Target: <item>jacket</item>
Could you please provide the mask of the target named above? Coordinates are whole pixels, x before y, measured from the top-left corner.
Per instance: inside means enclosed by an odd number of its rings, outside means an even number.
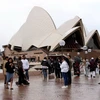
[[[61,70],[61,72],[68,72],[69,70],[69,66],[67,62],[65,61],[64,60],[60,66]]]
[[[5,66],[6,70],[6,72],[10,73],[14,73],[14,71],[15,67],[14,67],[13,63],[12,63],[7,62]],[[12,64],[12,66],[10,65]]]
[[[48,61],[44,59],[44,61],[43,59],[41,63],[42,67],[43,68],[47,69],[49,66]]]

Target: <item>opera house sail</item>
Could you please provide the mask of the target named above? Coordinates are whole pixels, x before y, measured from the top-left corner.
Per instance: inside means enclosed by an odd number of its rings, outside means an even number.
[[[60,52],[61,50],[59,43],[62,40],[66,41],[65,42],[65,46],[63,47],[63,51],[67,52],[75,50],[75,51],[79,51],[83,46],[87,46],[88,48],[95,49],[100,49],[100,38],[99,34],[97,30],[94,30],[90,32],[87,31],[83,23],[81,18],[77,16],[67,21],[59,27],[57,29],[54,22],[50,15],[49,15],[47,11],[40,7],[34,7],[29,14],[29,15],[26,21],[21,27],[15,35],[13,36],[8,44],[9,44],[11,48],[9,49],[14,50],[20,52],[24,51],[40,50],[40,49],[44,52],[46,53],[46,49],[49,52]],[[39,51],[38,55],[39,57],[39,54],[43,54]]]

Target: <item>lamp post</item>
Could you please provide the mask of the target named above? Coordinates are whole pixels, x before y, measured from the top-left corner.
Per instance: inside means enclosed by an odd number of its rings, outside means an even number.
[[[63,54],[63,52],[62,47],[65,46],[65,41],[63,40],[62,39],[59,43],[59,44],[61,48],[62,56]]]

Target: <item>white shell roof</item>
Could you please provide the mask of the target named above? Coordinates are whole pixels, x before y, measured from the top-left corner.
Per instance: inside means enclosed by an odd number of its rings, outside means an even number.
[[[99,34],[97,30],[92,30],[91,32],[87,34],[87,37],[85,37],[85,45],[87,45],[89,41],[93,36],[95,34],[97,34],[98,38],[99,42],[100,41]]]
[[[74,27],[80,20],[80,19],[77,15],[76,17],[72,19],[67,21],[57,29],[58,33],[61,34],[62,34]]]
[[[59,42],[63,39],[67,38],[68,37],[74,32],[81,27],[78,27],[80,26],[72,28],[70,30],[66,32],[62,35],[58,38],[60,39],[55,39],[55,41],[51,46],[50,52],[51,51],[52,51],[58,47],[59,46]]]
[[[43,47],[43,46],[51,46],[51,49],[50,50],[52,51],[55,47],[63,38],[68,37],[69,34],[75,30],[77,30],[80,26],[77,27],[74,27],[80,21],[80,18],[76,16],[75,18],[68,21],[62,25],[57,30],[55,30],[53,32],[51,32],[51,34],[48,35],[43,41],[41,42],[40,47]],[[73,27],[74,27],[74,28]]]
[[[69,36],[74,32],[79,29],[82,31],[80,33],[83,39],[83,44],[86,45],[89,40],[95,32],[96,31],[93,31],[88,34],[86,33],[88,33],[85,28],[81,18],[80,18],[77,16],[74,18],[68,21],[67,21],[57,29],[56,28],[54,23],[52,19],[48,13],[43,9],[39,7],[34,7],[30,13],[26,21],[19,30],[12,38],[9,43],[10,44],[12,45],[12,50],[14,46],[18,46],[22,47],[22,50],[27,50],[33,45],[39,48],[42,47],[47,46],[51,46],[50,52],[51,51],[52,51],[58,47],[59,46],[59,42],[63,39],[67,38]],[[77,26],[78,22],[80,26]],[[99,33],[98,36],[99,38]]]
[[[42,43],[40,42],[43,41],[48,35],[49,34],[56,29],[56,28],[53,21],[47,12],[43,9],[39,7],[34,7],[30,13],[26,21],[16,34],[13,36],[9,43],[10,44],[13,46],[11,47],[16,46],[21,46],[22,48],[22,50],[26,50],[32,45],[37,46],[35,47],[40,47],[38,46]]]

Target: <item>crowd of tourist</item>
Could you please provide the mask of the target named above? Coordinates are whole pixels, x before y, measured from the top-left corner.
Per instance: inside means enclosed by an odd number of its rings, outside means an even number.
[[[44,57],[44,58],[41,62],[42,67],[42,71],[44,80],[47,80],[48,76],[50,78],[53,73],[54,78],[59,79],[63,79],[64,81],[64,86],[61,87],[63,88],[67,88],[70,84],[71,86],[72,80],[72,71],[73,73],[73,74],[78,76],[78,78],[81,74],[81,72],[84,72],[84,75],[89,78],[87,79],[95,78],[97,77],[95,76],[100,74],[100,57],[96,58],[96,59],[92,57],[89,59],[81,59],[80,56],[76,56],[72,59],[70,55],[65,56],[64,54],[63,56],[57,57]],[[4,82],[6,90],[7,89],[9,89],[9,85],[10,87],[10,89],[13,90],[13,86],[12,88],[13,82],[13,78],[14,72],[16,72],[18,76],[18,82],[17,80],[16,85],[20,86],[23,85],[29,85],[29,72],[28,74],[29,68],[29,63],[24,54],[23,56],[18,58],[17,60],[17,64],[15,65],[12,58],[6,57],[4,58],[3,65]],[[9,84],[10,82],[10,85]]]
[[[45,80],[47,80],[47,75],[49,76],[53,73],[55,73],[55,78],[60,78],[62,79],[63,77],[64,81],[64,86],[61,87],[63,88],[67,88],[68,86],[69,85],[70,85],[72,80],[71,77],[72,75],[71,74],[73,69],[74,75],[80,76],[82,71],[83,73],[84,71],[84,75],[87,77],[89,78],[87,79],[95,78],[97,74],[98,76],[100,73],[100,57],[99,57],[95,59],[92,57],[89,59],[82,59],[78,56],[76,56],[72,59],[70,55],[66,55],[68,56],[58,57],[48,57],[48,60],[45,56],[44,59],[41,63],[42,67],[42,68],[44,79]]]
[[[67,86],[71,84],[71,73],[72,65],[71,56],[69,55],[66,57],[63,56],[59,58],[60,57],[50,58],[48,56],[48,60],[45,56],[44,58],[45,59],[41,62],[43,74],[44,76],[44,80],[47,80],[47,74],[49,74],[49,76],[53,73],[55,73],[55,78],[57,79],[58,78],[62,78],[60,79],[64,78],[64,86],[61,88],[64,88],[69,87]]]

